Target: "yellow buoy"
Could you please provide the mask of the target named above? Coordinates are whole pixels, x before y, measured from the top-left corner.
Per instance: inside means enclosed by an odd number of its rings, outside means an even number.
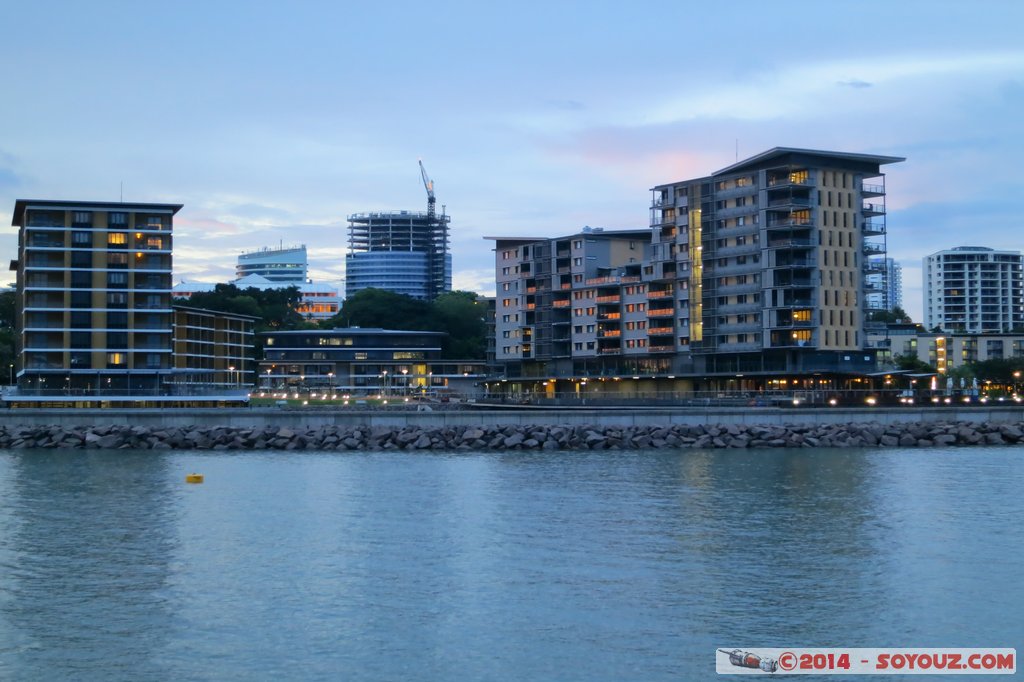
[[[192,473],[186,475],[185,479],[186,483],[199,484],[204,482],[204,475],[196,473]]]

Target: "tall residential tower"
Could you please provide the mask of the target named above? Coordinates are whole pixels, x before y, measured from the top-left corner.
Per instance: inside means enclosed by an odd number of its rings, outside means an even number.
[[[675,380],[683,374],[702,377],[701,381],[746,381],[788,373],[810,376],[823,372],[850,376],[875,364],[867,336],[874,287],[868,279],[886,250],[884,165],[904,160],[895,157],[778,147],[704,177],[654,187],[650,229],[615,232],[591,231],[556,239],[496,238],[496,361],[505,363],[506,377],[614,376],[643,375]]]
[[[1018,251],[997,251],[990,248],[974,246],[964,246],[935,253],[925,257],[923,279],[925,325],[928,330],[937,327],[946,332],[986,333],[991,332],[1008,332],[1024,328],[1024,280],[1022,276],[1022,254]]]

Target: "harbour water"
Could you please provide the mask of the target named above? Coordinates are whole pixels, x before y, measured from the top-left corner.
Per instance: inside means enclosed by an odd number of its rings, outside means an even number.
[[[303,679],[392,680],[673,680],[714,678],[714,647],[1020,647],[1024,622],[1024,448],[917,449],[737,450],[665,452],[421,453],[0,451],[0,680]],[[186,473],[203,472],[203,485],[186,485]]]

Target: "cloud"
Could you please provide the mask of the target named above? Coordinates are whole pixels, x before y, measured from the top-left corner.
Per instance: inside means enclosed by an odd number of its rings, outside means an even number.
[[[858,89],[869,88],[873,86],[873,84],[869,82],[857,79],[851,79],[849,80],[836,82],[836,85],[843,87],[848,87]]]

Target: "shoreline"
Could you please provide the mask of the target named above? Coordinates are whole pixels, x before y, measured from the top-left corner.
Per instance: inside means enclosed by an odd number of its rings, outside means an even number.
[[[273,450],[359,451],[369,450],[442,451],[481,451],[542,450],[548,451],[737,448],[927,447],[985,445],[1011,445],[1024,442],[1024,432],[1019,419],[1013,422],[963,421],[908,422],[884,424],[873,422],[834,424],[681,424],[622,426],[612,424],[558,425],[530,424],[444,426],[440,427],[344,425],[235,427],[231,426],[199,426],[173,427],[112,424],[70,426],[54,425],[0,425],[0,449],[68,449],[219,450],[230,451]]]

